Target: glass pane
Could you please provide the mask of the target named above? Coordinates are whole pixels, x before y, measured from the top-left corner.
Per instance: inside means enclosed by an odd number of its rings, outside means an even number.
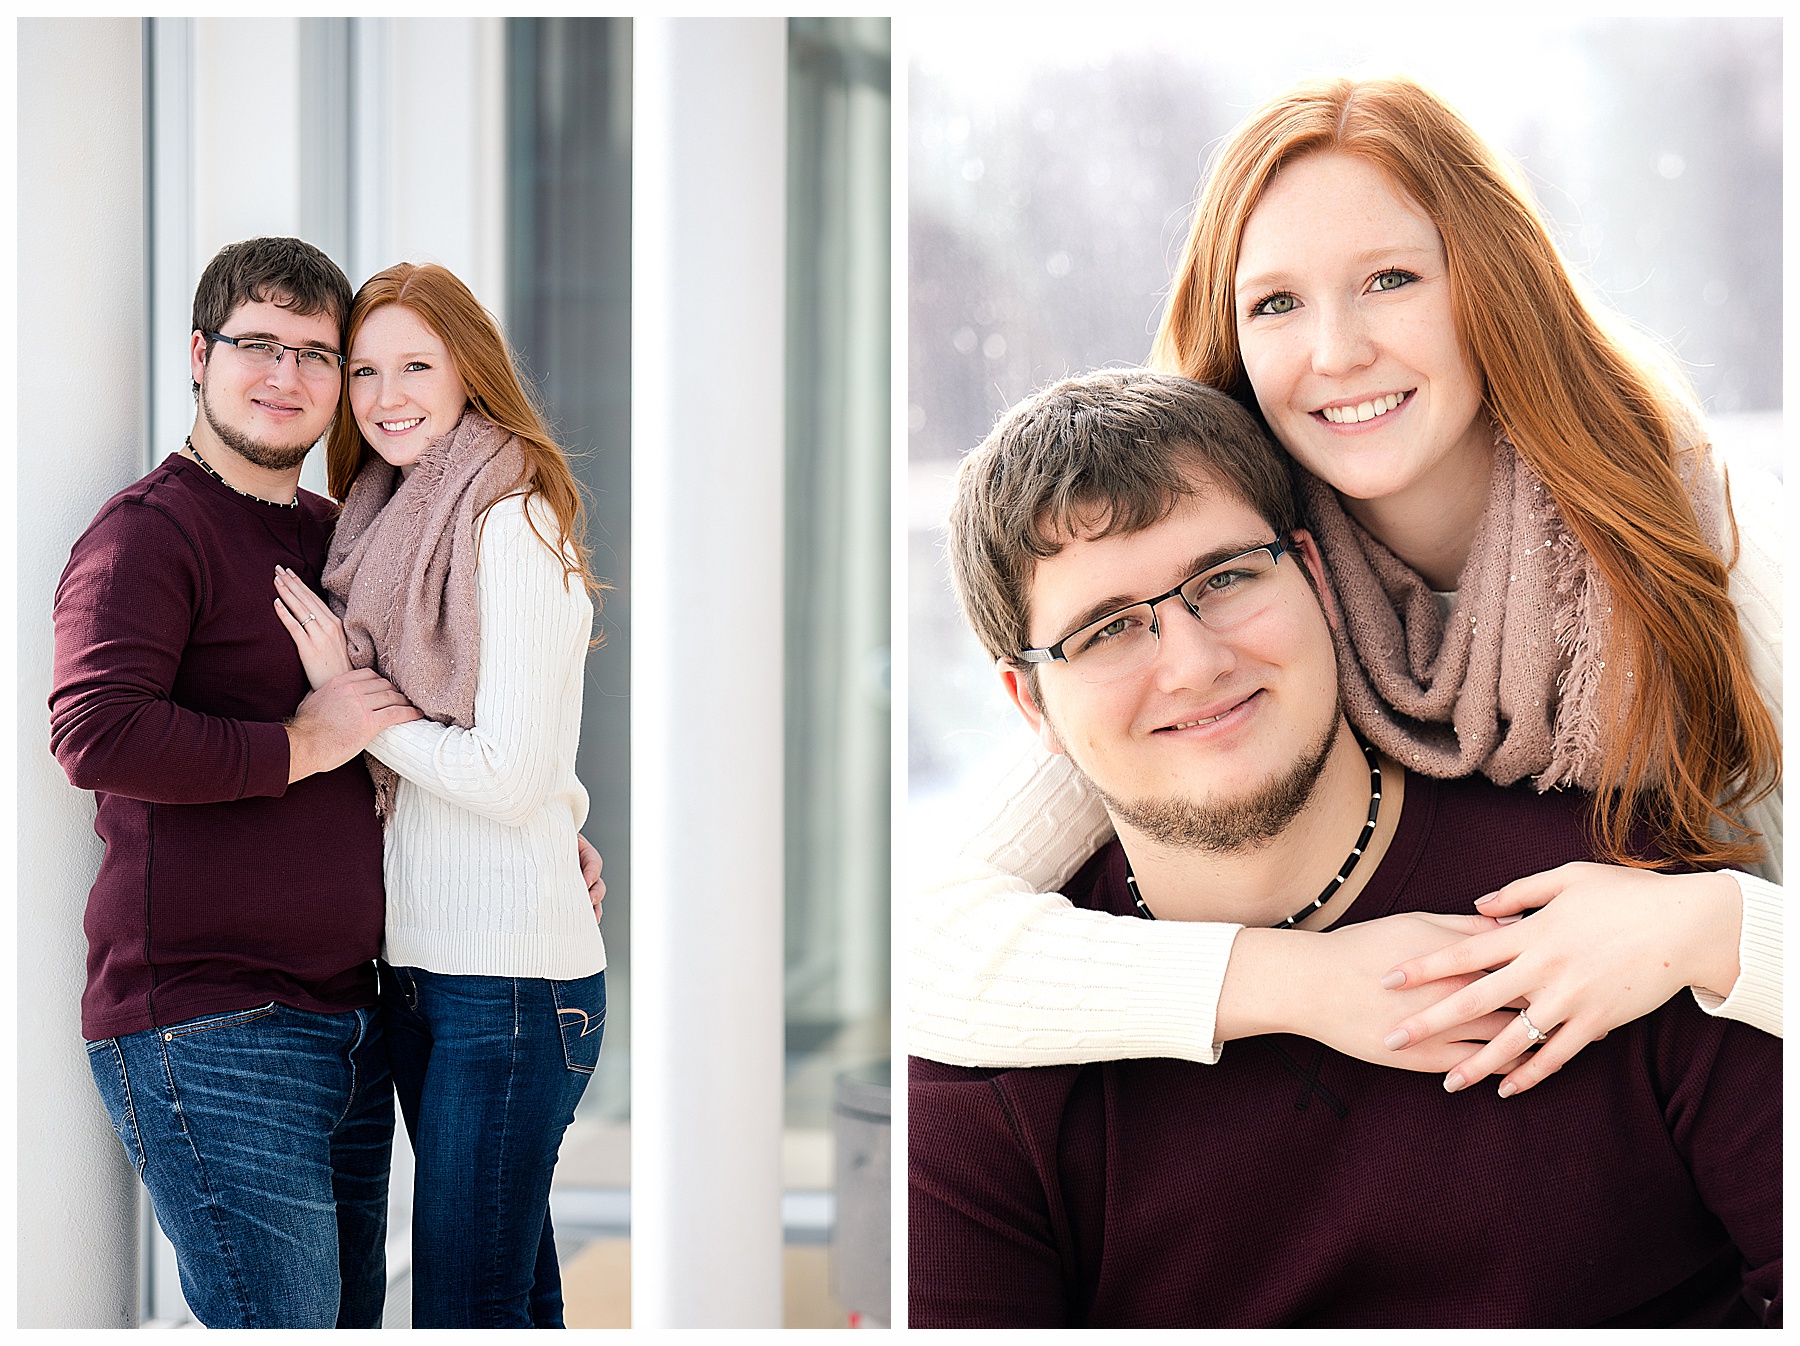
[[[846,1090],[884,1091],[889,1037],[889,728],[890,180],[889,25],[885,19],[794,19],[789,26],[786,579],[785,948],[786,1039],[785,1158],[789,1242],[823,1242],[832,1207],[824,1196],[846,1169],[832,1146],[885,1156],[884,1143],[843,1120]],[[853,1182],[836,1192],[830,1295],[791,1265],[788,1324],[843,1325],[846,1310],[887,1321],[886,1194]],[[860,1068],[881,1081],[839,1078]],[[858,1237],[878,1223],[880,1243]]]
[[[589,655],[577,770],[591,800],[584,832],[602,853],[607,886],[603,922],[608,958],[608,1022],[600,1066],[579,1108],[581,1118],[622,1121],[629,1113],[630,1013],[630,450],[630,183],[631,31],[628,19],[512,19],[506,23],[508,176],[507,331],[588,494],[587,539],[597,577],[609,584],[598,623],[605,641]]]

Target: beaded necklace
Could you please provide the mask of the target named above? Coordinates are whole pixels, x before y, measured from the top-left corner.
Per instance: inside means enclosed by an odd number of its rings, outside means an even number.
[[[208,475],[242,497],[254,500],[260,503],[283,509],[297,509],[298,501],[297,490],[292,502],[270,501],[254,494],[237,488],[227,481],[205,461],[193,444],[190,436],[185,440],[185,445],[196,461]]]
[[[1376,828],[1381,798],[1381,772],[1376,750],[1358,737],[1358,741],[1368,763],[1371,775],[1371,796],[1367,820],[1357,841],[1337,874],[1313,901],[1272,928],[1289,929],[1325,905],[1336,893],[1352,874],[1369,843]],[[1157,919],[1143,900],[1127,855],[1126,862],[1126,882],[1140,914],[1147,919]]]

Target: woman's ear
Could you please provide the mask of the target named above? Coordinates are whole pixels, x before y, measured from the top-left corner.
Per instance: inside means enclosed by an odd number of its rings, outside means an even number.
[[[996,670],[1009,696],[1031,730],[1049,753],[1061,755],[1064,750],[1049,720],[1033,692],[1027,672],[1012,660],[1001,658],[996,661]]]
[[[1328,623],[1334,631],[1340,628],[1341,620],[1335,594],[1315,540],[1308,530],[1296,529],[1291,532],[1292,549],[1303,568],[1316,595]]]

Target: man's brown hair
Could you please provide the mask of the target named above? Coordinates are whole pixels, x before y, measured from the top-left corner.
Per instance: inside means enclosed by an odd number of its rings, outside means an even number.
[[[1180,499],[1212,484],[1245,502],[1281,536],[1292,530],[1297,517],[1288,458],[1266,438],[1246,409],[1227,394],[1186,378],[1139,369],[1107,369],[1064,380],[1024,399],[1006,412],[986,439],[961,463],[949,523],[948,546],[957,596],[963,613],[990,656],[1004,659],[1029,646],[1029,594],[1036,563],[1058,553],[1071,537],[1095,538],[1144,530],[1165,518]]]
[[[226,245],[210,261],[197,284],[192,309],[192,330],[218,332],[234,310],[245,302],[272,302],[302,316],[327,314],[341,331],[350,308],[353,293],[344,272],[320,249],[295,237],[260,237]],[[207,339],[208,357],[214,343]]]

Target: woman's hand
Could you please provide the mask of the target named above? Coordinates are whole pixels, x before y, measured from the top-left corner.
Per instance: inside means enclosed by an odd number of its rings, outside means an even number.
[[[1508,1072],[1498,1089],[1502,1097],[1525,1091],[1562,1067],[1587,1044],[1655,1009],[1687,985],[1728,997],[1737,977],[1742,898],[1735,880],[1723,873],[1672,875],[1621,866],[1576,862],[1513,882],[1476,902],[1480,910],[1507,923],[1392,968],[1382,985],[1414,991],[1455,984],[1458,988],[1433,1006],[1399,1021],[1392,1039],[1405,1049],[1418,1040],[1436,1040],[1463,1021],[1491,1016],[1504,1005],[1527,1010],[1531,1025],[1550,1038]],[[1527,1051],[1529,1033],[1516,1012],[1506,1030],[1454,1068],[1445,1081],[1452,1091],[1483,1079]],[[1470,974],[1492,970],[1475,981]]]
[[[1397,1050],[1390,1045],[1395,993],[1412,997],[1410,1009],[1420,1013],[1478,976],[1452,977],[1404,992],[1382,991],[1379,980],[1395,961],[1461,944],[1479,932],[1499,930],[1498,922],[1484,917],[1404,913],[1318,932],[1244,929],[1235,938],[1218,1013],[1217,1036],[1220,1041],[1270,1032],[1287,1032],[1311,1038],[1347,1055],[1376,1064],[1426,1072],[1446,1071],[1509,1026],[1516,1016],[1508,1014],[1462,1016]]]
[[[603,862],[599,853],[583,835],[578,833],[578,858],[582,875],[587,887],[596,922],[601,919],[602,905],[606,889],[601,874]]]
[[[311,687],[315,690],[352,667],[341,621],[319,597],[290,570],[277,566],[275,576],[276,614],[295,642]]]

